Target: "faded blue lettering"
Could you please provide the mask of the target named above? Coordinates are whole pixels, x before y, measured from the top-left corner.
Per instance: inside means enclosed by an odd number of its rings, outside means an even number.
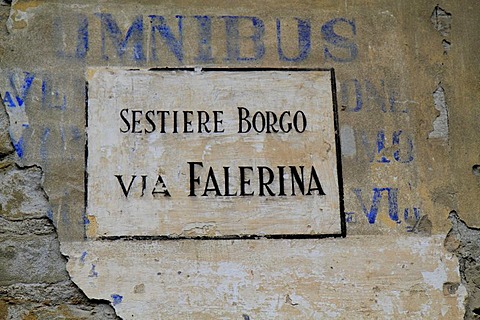
[[[50,129],[45,127],[41,137],[40,146],[40,156],[43,162],[46,163],[48,157],[47,142],[50,135]]]
[[[371,143],[367,132],[363,131],[361,133],[361,140],[364,150],[369,162],[374,162],[377,158],[376,162],[383,163],[389,163],[392,161],[384,154],[388,151],[393,151],[391,155],[396,162],[403,163],[411,163],[414,159],[414,146],[413,137],[405,133],[401,130],[395,131],[392,133],[391,148],[386,148],[386,135],[384,130],[379,130],[376,135],[375,150]],[[402,135],[404,139],[399,139]],[[379,155],[381,159],[377,159]],[[406,141],[402,143],[401,141]]]
[[[89,273],[88,277],[98,277],[98,272],[95,270],[96,266],[95,264],[91,264],[91,269]]]
[[[4,104],[10,108],[11,108],[17,111],[12,111],[11,119],[15,115],[22,117],[23,114],[25,118],[25,102],[26,100],[35,77],[34,73],[24,72],[25,77],[20,88],[17,87],[14,73],[10,71],[9,76],[11,91],[5,92],[3,100]],[[29,127],[28,122],[22,123],[25,119],[13,122],[10,131],[10,137],[15,151],[20,158],[23,158],[25,149],[24,144],[24,137],[23,139],[24,130]]]
[[[66,110],[67,104],[67,98],[65,94],[61,94],[57,91],[52,89],[52,82],[50,78],[44,77],[42,81],[42,87],[41,85],[42,95],[42,107],[46,108],[50,108],[62,110],[62,111]]]
[[[361,132],[361,138],[364,149],[367,156],[370,162],[374,161],[377,155],[381,156],[377,162],[382,163],[388,163],[391,161],[384,155],[385,151],[385,133],[382,129],[377,132],[375,146],[376,152],[375,152],[366,132],[364,131]]]
[[[62,143],[64,150],[66,147],[66,142],[65,131],[63,126],[61,126],[60,129],[60,134]]]
[[[198,46],[198,54],[195,58],[196,62],[206,63],[210,63],[214,61],[212,54],[211,40],[212,38],[212,22],[210,16],[196,16],[194,17],[198,22],[199,33]]]
[[[55,18],[53,22],[54,38],[56,45],[57,49],[56,53],[58,57],[65,58],[71,58],[75,57],[78,59],[83,59],[86,57],[88,49],[89,42],[88,35],[88,19],[85,15],[81,14],[77,18],[77,40],[75,54],[66,52],[67,45],[64,38],[65,37],[65,31],[63,26],[63,22],[61,18]]]
[[[3,103],[10,108],[16,108],[17,106],[12,97],[10,93],[10,92],[7,91],[4,96]]]
[[[377,154],[382,154],[385,148],[385,134],[383,130],[377,132]],[[377,160],[377,162],[382,163],[388,163],[390,162],[383,154],[380,159],[381,160]]]
[[[153,15],[149,15],[150,21],[152,26],[151,29],[151,45],[152,59],[156,61],[158,60],[156,47],[157,43],[156,38],[156,30],[160,35],[160,37],[164,42],[170,51],[174,54],[178,61],[183,62],[183,35],[182,24],[183,16],[176,16],[176,19],[178,19],[178,38],[175,37],[170,28],[165,22],[165,18],[162,16]]]
[[[363,83],[356,79],[349,79],[342,82],[340,91],[342,104],[346,111],[354,112],[358,112],[362,110],[367,111],[376,111],[378,110],[384,113],[390,112],[395,113],[407,113],[408,111],[407,107],[401,109],[397,108],[398,103],[398,93],[394,90],[388,88],[388,96],[387,94],[384,80],[380,80],[380,86],[378,87],[374,85],[371,81],[365,79]],[[350,97],[354,95],[356,100],[354,106],[350,104]],[[375,105],[378,109],[374,109]]]
[[[78,127],[74,126],[72,126],[71,129],[71,133],[74,140],[76,141],[80,140],[80,139],[82,136],[82,134]]]
[[[115,48],[119,58],[123,58],[124,55],[127,49],[127,45],[130,40],[133,41],[133,59],[136,61],[144,61],[145,59],[143,48],[143,18],[141,15],[136,17],[129,29],[127,31],[125,37],[114,19],[111,14],[103,13],[95,14],[100,18],[101,22],[102,55],[104,60],[109,60],[110,57],[107,55],[106,40],[107,34],[108,34]]]
[[[23,158],[24,152],[24,141],[23,137],[20,137],[19,140],[16,140],[11,136],[12,143],[14,147],[15,151],[20,158]]]
[[[411,136],[407,136],[406,139],[407,150],[404,152],[404,156],[402,159],[401,154],[400,141],[400,137],[403,133],[402,130],[398,130],[400,131],[394,131],[392,139],[392,143],[394,146],[398,146],[398,148],[394,153],[393,155],[395,160],[398,162],[404,163],[408,163],[414,160],[413,151],[413,139]]]
[[[15,84],[15,75],[11,72],[9,76],[10,85],[12,89],[16,99],[16,105],[19,107],[24,107],[24,103],[34,80],[35,76],[34,74],[28,72],[24,72],[25,77],[24,78],[23,83],[19,91],[17,87]]]
[[[356,217],[355,212],[345,212],[345,217],[346,223],[356,223],[357,221],[356,222]]]
[[[375,223],[378,212],[380,201],[382,198],[382,192],[387,192],[388,198],[388,210],[390,219],[398,223],[399,223],[398,214],[398,188],[373,188],[373,192],[372,203],[369,210],[366,206],[362,196],[362,189],[353,189],[353,191],[360,203],[363,212],[367,218],[370,225]]]
[[[80,15],[78,18],[77,42],[76,49],[76,57],[79,59],[83,59],[86,57],[89,47],[89,42],[88,23],[88,19],[85,15]]]
[[[413,220],[414,225],[406,226],[406,231],[409,232],[413,232],[415,224],[420,220],[421,212],[419,208],[415,207],[412,208],[413,213],[413,217],[414,221]],[[410,208],[405,208],[404,213],[404,219],[407,223],[410,219],[411,221]]]
[[[350,26],[353,36],[356,36],[356,26],[354,20],[350,20],[343,18],[336,18],[331,20],[324,24],[321,28],[321,32],[323,37],[326,42],[333,45],[329,47],[325,46],[324,49],[324,56],[327,60],[331,60],[335,62],[350,62],[356,59],[358,53],[358,49],[356,44],[353,40],[337,34],[334,29],[336,25],[341,23]],[[335,50],[340,49],[342,50]]]
[[[265,31],[265,27],[263,21],[257,17],[235,16],[223,16],[226,28],[226,42],[227,56],[225,60],[228,62],[248,62],[260,60],[265,55],[265,46],[263,40],[263,36]],[[253,56],[242,56],[240,51],[241,45],[241,40],[245,39],[247,39],[253,42]],[[251,22],[253,27],[253,34],[250,36],[240,36],[239,28],[241,20],[246,20]]]
[[[420,209],[415,207],[412,208],[413,213],[413,217],[415,222],[419,220],[420,218]],[[410,220],[410,208],[405,208],[404,213],[404,220],[406,221]]]
[[[61,209],[61,213],[62,223],[65,225],[70,225],[71,223],[70,216],[69,212],[71,211],[67,202],[64,202],[60,205]],[[69,194],[66,190],[64,193],[64,198],[67,199],[69,198]]]
[[[342,105],[345,109],[347,111],[359,112],[362,108],[363,104],[362,94],[362,90],[360,82],[356,79],[352,79],[344,81],[341,84],[341,93]],[[350,107],[350,99],[349,101],[350,93],[350,84],[353,83],[354,89],[355,103],[355,107],[353,108]]]
[[[378,107],[379,105],[382,112],[387,112],[386,107],[385,87],[384,82],[385,81],[381,80],[381,93],[370,81],[366,80],[365,83],[366,90],[367,96],[368,101],[373,101]]]
[[[277,43],[279,59],[282,61],[293,62],[297,62],[305,60],[308,56],[310,52],[311,46],[311,26],[309,20],[303,20],[298,18],[294,18],[297,20],[298,38],[298,55],[293,57],[289,57],[285,56],[282,48],[281,31],[281,24],[280,19],[277,18],[276,22],[277,36]]]

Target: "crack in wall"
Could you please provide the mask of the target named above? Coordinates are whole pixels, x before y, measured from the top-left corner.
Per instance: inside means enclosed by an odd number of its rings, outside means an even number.
[[[451,29],[452,18],[452,14],[446,11],[437,5],[434,9],[431,15],[430,20],[435,28],[438,32],[438,33],[444,37],[448,37],[450,33]],[[443,54],[447,56],[453,43],[445,38],[442,40]]]

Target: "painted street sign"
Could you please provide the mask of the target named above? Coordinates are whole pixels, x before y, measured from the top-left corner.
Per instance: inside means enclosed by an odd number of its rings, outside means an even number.
[[[130,70],[115,68],[96,68],[88,70],[87,131],[88,135],[87,158],[87,213],[90,223],[86,234],[92,238],[118,236],[185,237],[310,236],[343,234],[342,197],[333,79],[331,70],[231,70],[225,69],[189,70]]]

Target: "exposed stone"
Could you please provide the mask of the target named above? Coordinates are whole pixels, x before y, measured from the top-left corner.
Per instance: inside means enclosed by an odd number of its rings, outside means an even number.
[[[466,305],[465,319],[478,319],[480,315],[480,230],[478,229],[469,227],[460,219],[455,211],[451,211],[449,218],[452,223],[452,228],[447,237],[445,243],[446,247],[457,255],[460,263],[460,272],[462,276],[462,281],[467,290],[468,294]]]
[[[39,167],[34,167],[23,169],[18,167],[14,167],[9,170],[4,170],[0,171],[0,190],[3,190],[0,194],[0,214],[4,219],[13,220],[19,220],[31,218],[41,218],[46,216],[50,208],[44,192],[41,186],[42,172]]]
[[[0,157],[4,156],[14,151],[13,150],[13,149],[8,132],[8,130],[2,129],[4,130],[0,130]],[[9,122],[7,114],[4,108],[0,106],[0,128],[8,128],[9,126]]]
[[[59,243],[52,223],[47,217],[39,218],[23,218],[24,220],[10,221],[0,217],[0,319],[118,319],[113,310],[107,303],[90,300],[71,282],[65,268],[66,260],[60,253]],[[31,177],[29,169],[25,170],[11,168],[16,174],[5,174],[6,177],[14,178],[22,175],[26,178]],[[40,189],[36,196],[41,198],[35,200],[35,204],[46,201]],[[27,198],[21,198],[20,202],[27,202],[32,201],[32,195]],[[32,217],[38,215],[29,209],[29,213]],[[22,188],[25,184],[15,184],[18,188]],[[18,204],[22,207],[23,203]]]
[[[32,303],[25,304],[19,303],[8,305],[8,309],[3,310],[0,301],[0,316],[5,313],[5,320],[16,320],[20,319],[25,320],[49,320],[53,319],[58,320],[102,320],[119,319],[115,314],[112,308],[105,304],[77,305],[68,304],[52,305],[47,305]]]
[[[112,319],[119,319],[108,302],[91,300],[86,297],[70,279],[66,269],[66,259],[60,254],[60,247],[55,228],[47,215],[49,205],[41,185],[42,177],[42,170],[36,167],[28,168],[21,168],[10,163],[0,169],[0,231],[0,319],[10,320],[25,319],[91,319],[95,320]],[[10,155],[4,153],[0,163],[5,163]],[[5,148],[9,153],[13,152],[13,148]]]

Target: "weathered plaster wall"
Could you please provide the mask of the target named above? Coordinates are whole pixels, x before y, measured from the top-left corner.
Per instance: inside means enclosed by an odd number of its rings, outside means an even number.
[[[0,186],[1,190],[0,221],[0,319],[118,319],[108,302],[89,300],[83,293],[71,280],[66,270],[66,259],[60,252],[60,245],[55,227],[46,214],[50,207],[45,193],[42,187],[43,172],[38,166],[18,167],[12,157],[13,149],[8,139],[3,139],[1,143],[0,168]],[[8,120],[3,108],[0,117],[4,129],[8,128]]]
[[[306,1],[290,3],[239,1],[234,5],[220,1],[173,3],[146,2],[17,1],[1,7],[0,62],[0,89],[5,111],[0,112],[0,242],[0,319],[116,318],[108,301],[122,318],[236,318],[240,319],[289,318],[418,318],[473,319],[480,314],[478,246],[480,158],[478,136],[480,87],[478,50],[480,5],[471,1],[344,1]],[[85,240],[85,231],[95,226],[95,215],[84,210],[86,69],[105,66],[130,68],[199,67],[273,67],[334,68],[337,82],[347,229],[347,237],[335,239],[179,240]]]

